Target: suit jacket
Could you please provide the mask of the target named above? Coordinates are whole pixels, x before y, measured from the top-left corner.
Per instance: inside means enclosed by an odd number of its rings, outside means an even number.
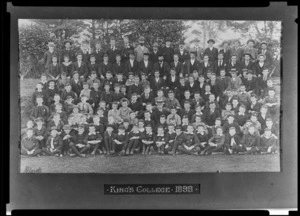
[[[161,72],[160,73],[160,77],[167,76],[168,76],[170,71],[170,67],[168,63],[167,62],[163,62],[162,67],[161,66],[159,62],[158,62],[154,64],[154,72],[157,71]]]
[[[136,61],[140,62],[141,61],[143,60],[143,55],[145,52],[149,53],[149,52],[148,48],[144,46],[144,50],[143,51],[140,45],[138,45],[134,50],[134,51],[136,54]]]
[[[262,67],[261,67],[258,62],[256,63],[255,64],[255,69],[256,75],[262,75],[262,71],[266,68],[270,67],[269,66],[265,61]]]
[[[92,71],[96,71],[96,73],[98,73],[99,67],[99,65],[97,63],[93,64],[92,64],[89,62],[87,66],[88,70],[88,75],[92,75],[91,74]]]
[[[116,62],[112,65],[112,69],[113,75],[117,76],[115,75],[120,72],[124,75],[124,63],[120,62],[120,64],[119,66],[117,62]]]
[[[198,47],[199,48],[194,47],[193,50],[194,51],[196,51],[196,60],[199,60],[197,61],[202,62],[203,60],[203,56],[205,52],[206,51],[202,48]]]
[[[154,77],[152,77],[150,82],[150,86],[155,96],[157,92],[157,91],[162,88],[165,84],[164,80],[161,78],[159,78],[158,83]]]
[[[108,62],[105,66],[104,62],[103,62],[99,64],[98,71],[98,78],[99,76],[99,79],[102,74],[105,78],[106,77],[106,73],[107,71],[111,71],[112,73],[112,64]]]
[[[173,82],[171,76],[168,76],[166,80],[166,84],[169,88],[169,89],[173,90],[173,91],[177,89],[177,86],[179,86],[179,76],[176,76],[175,74],[175,79]]]
[[[204,55],[208,55],[209,57],[209,61],[214,62],[216,60],[217,60],[218,55],[218,51],[217,48],[213,47],[213,48],[211,51],[210,48],[206,48],[204,52]]]
[[[245,60],[243,61],[242,61],[240,65],[241,67],[241,69],[245,69],[246,68],[248,70],[252,70],[255,75],[256,72],[255,63],[254,63],[251,61],[250,60],[246,66],[246,64]]]
[[[232,68],[235,68],[237,71],[237,75],[241,74],[241,66],[239,62],[236,62],[236,64],[232,64],[232,62],[229,62],[226,67],[226,74],[229,75]]]
[[[270,51],[267,50],[263,52],[263,50],[259,50],[258,54],[264,54],[266,57],[265,61],[268,65],[272,65],[273,61],[273,57]]]
[[[213,62],[208,62],[208,63],[205,67],[205,63],[203,62],[201,63],[200,64],[200,73],[204,75],[206,78],[207,71],[210,70],[213,72],[216,70],[214,70],[214,66]]]
[[[251,56],[253,60],[251,61],[255,62],[257,59],[258,54],[258,50],[255,48],[249,49],[251,48],[247,47],[244,49],[244,53],[250,53]]]
[[[164,47],[161,49],[161,53],[162,53],[164,57],[164,61],[168,63],[169,64],[173,61],[174,49],[172,47],[166,48],[168,47]]]
[[[220,50],[219,53],[223,53],[224,58],[222,59],[227,63],[230,61],[231,51],[228,47],[226,51],[223,49]]]
[[[49,64],[47,69],[46,72],[48,74],[52,76],[56,77],[60,75],[60,65],[58,63],[54,66],[52,62],[51,64]]]
[[[175,67],[175,63],[173,61],[170,65],[170,68],[175,68],[176,74],[178,77],[181,72],[182,75],[184,70],[183,69],[184,67],[182,62],[181,64],[180,60]]]
[[[127,48],[127,45],[126,48],[124,43],[120,50],[121,58],[121,62],[124,63],[128,60],[129,60],[129,55],[130,51],[132,51],[135,49],[131,46],[129,44]]]
[[[150,53],[149,57],[149,61],[151,61],[154,65],[157,61],[158,63],[158,56],[160,53],[159,49],[156,53],[152,52]]]
[[[239,47],[237,48],[233,47],[232,49],[231,47],[230,58],[231,60],[232,55],[236,55],[237,57],[237,62],[243,61],[242,60],[242,56],[244,52],[243,48]]]
[[[78,71],[79,75],[80,76],[78,77],[83,76],[86,78],[88,74],[88,71],[87,66],[82,60],[80,68],[79,65],[77,61],[73,63],[72,66],[72,72],[77,71]]]
[[[49,67],[47,66],[52,63],[52,57],[54,54],[58,54],[57,53],[55,49],[52,53],[48,50],[48,51],[44,53],[44,57],[43,60],[45,64],[45,68]]]
[[[64,55],[68,55],[69,57],[69,61],[74,62],[76,61],[75,53],[74,51],[70,49],[70,50],[63,49],[60,55],[60,56],[59,60],[58,60],[60,64],[63,62],[64,62]]]
[[[219,60],[217,60],[213,63],[214,67],[213,66],[214,70],[214,71],[218,77],[220,75],[220,71],[222,68],[226,70],[226,67],[228,63],[223,59],[221,64],[219,66]]]
[[[182,55],[179,49],[174,52],[177,54],[178,54],[179,60],[179,62],[183,63],[182,64],[188,60],[190,59],[189,53],[188,51],[184,49],[182,53]]]
[[[73,92],[74,92],[77,94],[77,98],[79,96],[82,89],[82,84],[80,80],[76,83],[73,78],[70,80],[71,87]]]
[[[109,64],[110,63],[112,64],[116,62],[116,54],[120,54],[120,50],[115,47],[114,51],[113,49],[112,51],[111,46],[106,52],[109,58],[108,62],[109,60]]]
[[[196,59],[193,65],[192,65],[190,60],[188,60],[184,65],[184,76],[192,74],[194,70],[198,70],[196,71],[200,72],[200,62],[197,60]]]
[[[66,64],[62,63],[60,65],[60,75],[62,72],[66,72],[67,76],[70,76],[71,78],[72,74],[72,68],[73,66],[71,62],[69,65],[64,65]]]
[[[148,76],[152,74],[153,74],[154,66],[152,62],[148,60],[148,64],[146,68],[145,63],[143,60],[139,62],[139,73],[141,73],[142,72],[146,74],[146,76]]]
[[[93,52],[93,56],[94,54],[96,58],[96,63],[99,64],[103,62],[103,59],[105,52],[101,50],[99,51],[95,50],[97,51]]]
[[[133,74],[135,75],[137,74],[139,69],[139,65],[137,61],[135,59],[133,62],[133,68],[131,65],[130,60],[129,60],[125,62],[124,67],[125,74],[123,74],[127,77],[128,77],[128,73],[131,72],[135,73]]]

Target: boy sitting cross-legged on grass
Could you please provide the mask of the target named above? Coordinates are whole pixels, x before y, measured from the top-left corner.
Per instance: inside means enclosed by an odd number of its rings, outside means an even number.
[[[133,155],[134,153],[134,149],[136,149],[139,144],[141,136],[141,133],[139,132],[139,128],[137,124],[134,124],[131,132],[129,132],[129,139],[128,146],[126,148],[126,155]]]
[[[252,123],[248,128],[248,133],[245,133],[242,138],[242,139],[238,148],[239,154],[253,154],[257,152],[259,144],[260,144],[260,137],[259,133],[256,133],[256,130],[254,125]]]
[[[43,118],[40,117],[35,120],[35,121],[37,125],[36,126],[34,129],[34,134],[36,139],[37,139],[39,146],[40,150],[41,149],[45,148],[45,142],[46,144],[45,139],[47,134],[47,130],[45,126],[44,127],[44,123]]]
[[[95,155],[99,147],[101,142],[103,141],[103,138],[99,132],[97,132],[94,124],[89,124],[89,131],[87,135],[87,144],[90,145],[91,148],[90,149],[92,150],[91,155]],[[100,152],[101,153],[102,153],[101,149]]]
[[[209,138],[208,135],[208,133],[205,127],[205,125],[199,125],[197,128],[197,136],[199,140],[200,144],[200,149],[203,150],[207,147]]]
[[[47,140],[46,144],[46,148],[42,149],[44,150],[42,151],[48,155],[53,156],[61,156],[62,158],[62,149],[63,143],[62,139],[59,135],[59,133],[57,127],[53,126],[52,128],[51,126],[51,131],[50,135]]]
[[[236,130],[237,129],[233,126],[229,128],[229,132],[226,134],[225,135],[225,148],[227,153],[231,154],[235,154],[239,151],[237,150],[241,140],[241,137],[237,134]]]
[[[114,154],[114,150],[112,149],[113,143],[112,145],[113,141],[113,130],[114,130],[112,125],[109,124],[107,127],[105,132],[104,133],[104,148],[106,151],[108,155],[113,154]]]
[[[180,143],[182,144],[178,146],[178,151],[185,154],[196,155],[198,155],[200,150],[200,144],[199,140],[197,136],[194,132],[194,128],[191,124],[187,126],[187,131],[185,134],[185,138],[183,143]]]
[[[39,147],[38,141],[34,136],[34,130],[31,128],[29,128],[26,132],[26,136],[24,137],[23,138],[21,142],[21,155],[30,156],[36,156],[41,153],[41,149]]]
[[[85,132],[85,126],[83,124],[79,124],[81,125],[78,125],[78,132],[74,137],[74,143],[70,143],[70,146],[71,150],[76,154],[71,154],[71,156],[75,156],[76,155],[80,157],[85,157],[85,154],[84,154],[89,148],[89,146],[87,144],[87,134]]]
[[[175,129],[175,125],[171,124],[169,124],[168,127],[168,131],[165,135],[165,139],[166,143],[165,148],[165,153],[168,154],[173,154],[174,150],[174,142],[176,135]]]
[[[128,138],[128,136],[126,132],[125,131],[125,127],[122,125],[120,125],[118,131],[118,133],[114,134],[113,139],[112,146],[113,152],[120,155],[121,156],[125,155],[125,151],[127,146]]]
[[[222,127],[217,127],[216,130],[216,134],[211,137],[208,141],[208,145],[210,145],[204,149],[204,150],[200,153],[205,155],[212,154],[214,152],[224,152],[224,148],[225,136],[223,133],[223,131]]]
[[[158,152],[158,154],[164,154],[165,144],[166,144],[165,139],[165,134],[163,126],[158,126],[157,130],[157,134],[154,139]]]
[[[265,128],[264,133],[261,137],[260,144],[259,148],[258,146],[259,152],[259,153],[263,154],[278,153],[279,148],[278,145],[278,141],[277,137],[273,134],[272,135],[272,130],[268,128]]]
[[[142,136],[141,135],[141,139],[143,144],[142,154],[149,154],[153,151],[154,135],[152,131],[152,128],[150,124],[145,126],[145,130]]]
[[[62,147],[62,155],[64,156],[68,154],[71,142],[72,143],[74,143],[74,131],[72,131],[72,127],[69,125],[64,125],[63,127],[63,131],[60,136],[61,136],[63,144]]]

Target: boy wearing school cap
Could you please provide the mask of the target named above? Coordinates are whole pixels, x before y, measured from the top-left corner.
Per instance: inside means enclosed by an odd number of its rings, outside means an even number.
[[[146,53],[144,52],[149,53],[149,51],[147,47],[145,45],[145,39],[142,35],[138,40],[139,44],[134,50],[136,57],[136,61],[139,62],[143,60],[143,54]]]
[[[36,156],[41,153],[41,149],[39,147],[38,141],[35,137],[34,134],[34,130],[31,128],[26,131],[26,133],[25,137],[22,138],[21,143],[21,155],[28,156]]]
[[[226,72],[228,76],[230,76],[230,72],[233,70],[235,70],[236,71],[238,76],[242,75],[241,74],[242,67],[241,66],[240,62],[237,61],[237,57],[236,55],[232,55],[231,58],[226,67]]]
[[[35,118],[36,126],[34,128],[34,135],[37,140],[38,144],[40,149],[45,148],[46,139],[47,135],[47,130],[44,124],[44,119],[40,117],[39,116],[36,120]]]
[[[261,137],[261,141],[259,147],[258,147],[260,155],[261,154],[265,154],[278,153],[279,151],[278,138],[272,133],[271,129],[267,128],[266,127],[263,134]]]
[[[141,135],[141,140],[143,145],[142,148],[142,154],[149,154],[153,152],[154,148],[154,139],[155,135],[151,126],[149,124],[145,126],[145,130]]]
[[[225,149],[225,144],[224,146],[225,140],[225,135],[224,135],[222,127],[216,127],[216,134],[213,135],[208,141],[208,145],[201,153],[201,154],[208,155],[213,153],[214,152],[219,152],[223,153]]]
[[[60,135],[62,139],[63,144],[62,147],[62,155],[65,156],[69,153],[70,146],[73,142],[74,144],[74,136],[75,131],[73,130],[71,129],[73,129],[71,125],[64,125],[63,127],[63,131]]]
[[[127,141],[126,152],[125,150],[126,155],[132,155],[134,154],[134,150],[137,148],[140,143],[140,141],[142,134],[139,130],[138,124],[134,124],[132,130],[130,131],[128,135],[129,139],[128,143]]]
[[[117,133],[113,135],[112,150],[117,154],[121,156],[125,155],[126,152],[125,151],[127,146],[128,140],[128,135],[125,131],[125,127],[122,125],[120,125]]]
[[[252,59],[252,57],[250,53],[243,53],[243,61],[241,63],[241,68],[244,68],[242,69],[246,68],[247,70],[251,70],[255,72],[255,63],[251,61]]]
[[[48,155],[53,156],[61,156],[63,143],[62,139],[59,135],[59,133],[58,129],[54,126],[53,125],[50,129],[50,135],[47,140],[46,143],[46,148],[42,149],[44,150],[42,151]]]
[[[198,155],[200,151],[200,142],[197,136],[194,132],[194,128],[192,125],[188,125],[187,130],[187,131],[185,134],[184,140],[180,145],[179,143],[178,148],[177,146],[179,152],[186,154],[194,155]],[[176,141],[176,138],[175,139]]]
[[[211,62],[215,62],[216,61],[218,56],[218,52],[217,48],[214,47],[215,41],[213,39],[209,39],[207,42],[208,44],[208,48],[205,49],[204,54],[204,55],[208,55],[209,59]]]
[[[87,145],[89,145],[92,152],[91,151],[91,155],[95,155],[96,153],[96,152],[100,146],[100,144],[103,140],[103,138],[101,134],[97,131],[95,126],[92,122],[88,127],[87,141]]]
[[[175,155],[177,152],[179,144],[180,145],[186,141],[186,137],[184,132],[182,130],[181,125],[180,127],[179,125],[175,127],[175,131],[176,135],[174,139],[174,143],[173,148],[171,152],[172,155]]]
[[[43,62],[45,65],[46,70],[48,68],[48,64],[49,66],[52,62],[52,56],[55,55],[56,55],[55,46],[54,42],[48,42],[48,52],[47,50],[44,54]]]
[[[78,125],[78,131],[75,135],[74,133],[73,142],[69,143],[70,148],[72,152],[70,155],[73,156],[85,157],[85,154],[84,154],[89,148],[89,146],[87,146],[87,135],[85,131],[85,125],[82,124]]]
[[[85,80],[88,75],[88,71],[86,63],[83,60],[83,54],[82,52],[78,52],[76,55],[76,57],[77,61],[73,63],[72,64],[72,72],[77,71],[79,75],[80,80]]]

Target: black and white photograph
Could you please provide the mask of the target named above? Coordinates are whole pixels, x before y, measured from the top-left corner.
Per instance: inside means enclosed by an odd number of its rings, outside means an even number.
[[[221,171],[226,172],[280,172],[280,161],[282,145],[280,141],[281,73],[281,40],[282,22],[273,20],[204,20],[108,19],[18,19],[21,136],[19,144],[20,156],[20,172],[54,173],[200,173]]]

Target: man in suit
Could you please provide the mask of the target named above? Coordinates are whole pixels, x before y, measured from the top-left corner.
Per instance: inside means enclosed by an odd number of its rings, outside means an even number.
[[[106,72],[109,71],[113,70],[112,69],[112,65],[109,61],[109,59],[108,54],[105,54],[103,58],[103,62],[99,64],[98,71],[98,77],[102,80],[104,80],[106,76]]]
[[[241,63],[241,68],[243,69],[252,70],[254,73],[255,75],[255,69],[256,71],[255,64],[250,60],[252,60],[251,57],[250,53],[244,53],[243,55],[243,59],[244,59]]]
[[[271,52],[267,50],[267,44],[266,42],[262,42],[260,45],[261,50],[260,48],[259,53],[260,54],[262,54],[266,56],[266,57],[265,61],[267,65],[272,65],[273,61],[273,58]]]
[[[170,68],[174,68],[175,71],[177,76],[183,76],[183,62],[182,64],[179,60],[179,54],[177,53],[176,52],[173,56],[174,61],[170,64]]]
[[[200,62],[200,64],[203,60],[203,58],[204,50],[199,46],[199,42],[195,42],[194,46],[192,50],[195,52],[196,52],[196,60]]]
[[[223,53],[224,57],[225,64],[226,63],[228,63],[230,59],[231,54],[231,50],[230,50],[228,41],[223,41],[222,45],[220,45],[224,48],[220,50],[219,53]]]
[[[254,62],[256,62],[258,54],[258,51],[255,47],[254,49],[255,41],[252,39],[251,39],[247,41],[247,46],[244,51],[245,53],[249,53],[251,55],[253,63]]]
[[[154,95],[157,95],[157,91],[162,88],[165,84],[164,80],[160,77],[160,73],[158,70],[154,72],[154,78],[153,76],[150,80],[150,86]]]
[[[192,51],[191,53],[190,51],[190,59],[186,61],[186,63],[184,65],[184,76],[188,76],[193,73],[194,69],[195,70],[199,72],[200,72],[200,63],[197,59],[196,61],[196,51]]]
[[[82,59],[83,59],[83,54],[80,52],[79,51],[76,55],[77,61],[72,64],[72,74],[74,71],[78,71],[80,80],[82,80],[86,78],[88,74],[88,72],[87,65],[84,63]]]
[[[209,60],[212,62],[216,61],[218,56],[218,50],[214,47],[215,41],[213,39],[209,39],[207,42],[209,46],[209,47],[205,49],[204,54],[204,55],[208,55],[209,56]]]
[[[221,75],[220,74],[220,71],[221,69],[226,67],[227,66],[227,62],[225,62],[224,58],[224,54],[223,52],[219,52],[218,54],[218,58],[214,63],[214,70],[217,76]]]
[[[154,71],[159,71],[160,77],[162,77],[165,81],[167,77],[168,76],[170,71],[170,67],[168,63],[164,61],[164,57],[162,53],[160,53],[158,59],[159,57],[159,62],[155,63],[154,66]]]
[[[179,44],[179,49],[174,52],[178,55],[179,61],[179,62],[183,64],[188,60],[189,60],[189,56],[190,58],[188,51],[184,49],[184,40],[181,40]]]
[[[133,73],[135,76],[138,72],[138,63],[135,58],[135,53],[134,51],[130,51],[129,54],[129,60],[126,61],[124,67],[124,74],[127,78],[129,72],[133,72]]]
[[[231,58],[230,62],[227,64],[226,71],[226,75],[229,75],[231,70],[234,69],[236,69],[238,75],[242,74],[241,73],[241,66],[239,62],[237,62],[237,57],[236,55],[232,55]]]
[[[119,73],[122,73],[123,75],[124,68],[124,64],[121,60],[121,54],[116,54],[116,61],[112,66],[112,71],[114,76],[115,76]]]
[[[45,65],[45,68],[48,68],[48,64],[49,66],[52,62],[52,57],[53,55],[57,55],[55,50],[54,47],[55,49],[55,44],[53,42],[49,42],[48,45],[48,51],[44,53],[44,57],[43,61]]]
[[[169,88],[171,90],[176,91],[177,87],[177,85],[178,87],[180,83],[179,82],[179,76],[176,72],[176,70],[173,66],[173,68],[171,67],[170,73],[170,77],[169,75],[166,80],[166,84]]]
[[[124,44],[123,45],[121,48],[121,56],[122,60],[121,61],[124,65],[124,63],[129,60],[129,55],[130,51],[132,51],[135,49],[130,45],[128,36],[124,36],[123,39]]]
[[[267,68],[269,68],[269,66],[270,65],[266,64],[265,59],[266,61],[266,56],[263,54],[259,54],[258,57],[258,62],[255,63],[255,71],[257,76],[260,77],[262,75],[262,71]]]
[[[234,46],[231,48],[230,57],[231,60],[232,55],[236,55],[237,57],[237,61],[240,62],[242,61],[242,56],[244,51],[239,40],[237,40],[234,42]]]
[[[99,64],[103,62],[103,58],[105,53],[102,49],[101,51],[101,42],[99,41],[97,41],[95,45],[95,52],[93,54],[95,55],[96,59],[96,63]]]
[[[152,62],[150,61],[149,60],[149,53],[145,52],[144,55],[144,60],[140,62],[139,63],[139,73],[145,73],[146,77],[148,77],[153,74],[154,67]]]
[[[109,59],[109,63],[113,64],[114,63],[116,62],[116,54],[119,54],[120,52],[121,51],[116,48],[116,43],[115,38],[112,37],[110,40],[110,47],[107,51],[107,52]]]
[[[150,52],[149,60],[154,64],[158,62],[159,48],[158,50],[159,46],[157,42],[154,42],[153,47],[153,49],[151,53]]]
[[[75,54],[73,50],[71,50],[71,46],[72,42],[71,40],[66,40],[64,43],[64,45],[65,49],[63,49],[60,55],[59,62],[60,65],[64,60],[64,56],[67,55],[69,56],[69,60],[72,62],[75,62],[76,61]]]
[[[165,63],[166,61],[169,65],[173,60],[174,50],[171,46],[171,40],[172,39],[168,38],[166,40],[165,48],[164,46],[161,50],[161,52],[164,56]]]
[[[207,73],[210,69],[210,71],[214,71],[214,63],[211,61],[210,60],[208,55],[206,54],[204,54],[203,61],[204,62],[200,63],[200,74],[203,74],[207,79]]]
[[[139,44],[134,50],[136,57],[136,61],[139,62],[143,60],[143,53],[145,52],[149,53],[149,51],[147,47],[145,47],[144,42],[145,42],[145,38],[144,37],[140,37],[139,40]]]

